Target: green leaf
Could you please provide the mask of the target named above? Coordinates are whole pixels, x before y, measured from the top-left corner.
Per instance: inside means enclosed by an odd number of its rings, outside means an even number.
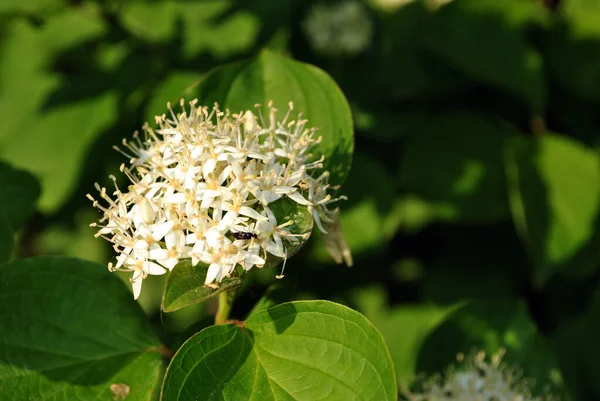
[[[245,50],[252,46],[257,38],[262,21],[256,16],[245,10],[236,8],[233,1],[213,0],[194,3],[184,3],[181,15],[183,23],[183,57],[192,58],[204,52],[208,52],[221,59],[228,57]]]
[[[514,28],[514,22],[499,13],[490,12],[484,7],[472,7],[473,2],[455,1],[442,7],[434,13],[421,28],[422,40],[426,49],[440,59],[478,81],[497,87],[519,98],[533,110],[539,112],[543,109],[546,99],[541,58],[526,41],[524,33]]]
[[[325,301],[300,301],[287,303],[256,313],[244,323],[215,326],[205,329],[188,340],[176,354],[167,370],[161,397],[162,401],[205,399],[265,401],[272,400],[325,400],[336,401],[365,400],[382,401],[398,399],[392,363],[385,343],[379,332],[360,314],[344,306]]]
[[[61,77],[50,70],[56,52],[66,50],[101,34],[104,27],[93,8],[82,7],[82,11],[64,12],[50,19],[43,29],[17,18],[8,25],[7,39],[0,44],[0,108],[6,111],[7,118],[0,121],[0,157],[36,175],[43,187],[39,207],[43,212],[54,212],[72,192],[84,161],[84,155],[98,135],[116,119],[117,107],[117,91],[108,91],[73,102],[61,101],[61,96],[68,99],[72,94],[80,94],[82,88],[98,84],[94,82],[78,82],[74,84],[72,77]]]
[[[241,9],[231,0],[207,0],[200,2],[173,1],[169,0],[158,1],[138,0],[132,0],[123,4],[122,10],[119,14],[120,19],[125,28],[136,36],[150,42],[169,42],[181,29],[181,57],[188,59],[200,55],[206,51],[218,58],[225,58],[247,49],[253,44],[257,38],[261,24],[260,19],[249,11]]]
[[[391,356],[394,363],[398,384],[409,386],[419,373],[417,363],[421,346],[428,335],[438,327],[455,306],[445,307],[424,304],[420,305],[410,305],[388,308],[385,292],[380,288],[369,288],[356,292],[355,296],[359,311],[373,323],[383,336],[390,350]]]
[[[39,205],[40,209],[45,212],[55,211],[67,198],[75,188],[75,184],[80,174],[83,157],[99,134],[117,119],[117,95],[115,91],[110,91],[88,100],[74,103],[68,103],[59,105],[39,114],[34,121],[23,122],[20,131],[27,130],[28,135],[16,135],[0,145],[0,157],[19,167],[26,169],[41,179],[42,193]]]
[[[0,162],[0,192],[0,213],[14,230],[19,229],[35,209],[35,205],[40,193],[40,187],[36,179],[30,174],[21,170],[14,169],[6,163]]]
[[[0,14],[7,13],[25,13],[30,14],[53,11],[65,6],[64,1],[60,0],[3,0],[0,4]]]
[[[506,154],[506,162],[513,219],[521,237],[531,254],[534,264],[534,273],[537,284],[542,284],[558,270],[566,268],[569,264],[593,237],[596,231],[600,201],[600,159],[596,152],[571,139],[552,134],[548,134],[541,137],[528,140],[520,138],[509,143]]]
[[[474,114],[454,114],[431,118],[407,141],[400,167],[400,178],[403,188],[441,209],[440,216],[450,220],[459,220],[473,222],[484,222],[501,220],[509,216],[510,211],[506,194],[502,147],[505,139],[517,134],[511,128]]]
[[[294,237],[298,240],[298,244],[291,243],[287,240],[283,242],[287,254],[287,258],[294,256],[304,245],[307,241],[313,229],[313,218],[307,207],[299,204],[287,198],[281,198],[269,204],[269,207],[275,216],[279,225],[291,221],[293,223],[285,227],[291,234],[303,237]],[[278,265],[284,260],[270,255],[265,266],[266,268]]]
[[[157,1],[135,0],[124,3],[118,14],[121,24],[130,32],[136,36],[152,42],[164,42],[171,38],[176,32],[176,25],[178,14],[178,6],[176,1]]]
[[[13,232],[11,227],[7,220],[0,213],[0,264],[4,262],[9,260],[12,254],[13,248]]]
[[[303,118],[308,119],[308,126],[317,127],[323,139],[320,144],[315,145],[312,151],[314,158],[318,159],[321,155],[325,155],[324,168],[331,173],[330,180],[331,185],[342,185],[350,169],[354,144],[352,120],[349,106],[344,96],[334,81],[323,71],[313,66],[295,61],[266,50],[254,58],[217,68],[207,74],[197,87],[197,95],[200,104],[211,105],[215,102],[235,112],[246,110],[255,110],[254,105],[258,103],[265,107],[271,100],[278,109],[281,117],[286,110],[290,101],[294,101],[294,115],[302,112]]]
[[[148,400],[158,384],[162,367],[161,356],[162,348],[140,308],[133,300],[130,293],[115,275],[109,273],[103,266],[75,259],[54,257],[41,257],[21,260],[0,266],[0,382],[0,399],[13,400],[101,399],[108,400],[113,399],[112,385],[125,385],[131,389],[127,400]]]
[[[600,38],[600,25],[598,22],[600,18],[600,3],[595,0],[568,0],[560,3],[560,11],[561,13],[569,23],[569,27],[574,37],[581,39],[596,39]]]
[[[483,302],[479,300],[468,303],[452,312],[436,330],[430,334],[422,346],[418,364],[419,369],[431,374],[444,371],[449,365],[454,364],[459,353],[469,355],[477,351],[484,351],[488,355],[494,354],[502,348],[507,350],[503,362],[510,367],[520,369],[525,377],[536,380],[533,390],[534,395],[543,395],[545,386],[549,387],[551,394],[557,396],[566,391],[562,382],[562,375],[555,356],[545,339],[538,332],[527,311],[527,306],[522,302],[509,301]]]
[[[59,13],[54,14],[46,21],[40,34],[40,40],[45,52],[55,53],[73,48],[82,45],[91,40],[96,39],[107,33],[108,26],[103,18],[102,12],[99,6],[93,3],[84,3],[76,7],[69,7]]]
[[[166,312],[173,312],[186,306],[202,302],[213,297],[226,290],[238,288],[242,283],[241,278],[232,274],[232,277],[223,279],[217,288],[206,287],[205,282],[208,266],[201,263],[193,267],[190,259],[186,259],[177,264],[168,275],[167,281],[163,295],[162,304],[162,310]]]

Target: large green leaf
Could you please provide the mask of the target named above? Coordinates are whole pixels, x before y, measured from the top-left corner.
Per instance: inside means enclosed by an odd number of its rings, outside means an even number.
[[[509,216],[510,212],[505,186],[505,178],[502,154],[502,145],[506,139],[517,134],[514,130],[497,122],[473,114],[451,114],[431,118],[407,141],[400,167],[400,179],[404,189],[430,202],[445,212],[439,215],[451,220],[457,219],[476,222],[501,220]]]
[[[117,93],[111,91],[92,99],[75,103],[61,105],[39,114],[36,120],[29,122],[20,129],[27,130],[27,135],[16,135],[0,147],[0,156],[15,165],[28,170],[41,179],[42,193],[39,206],[42,211],[51,212],[57,209],[71,193],[79,176],[85,153],[90,147],[94,139],[117,118]]]
[[[165,287],[162,302],[162,310],[166,312],[173,312],[186,306],[202,302],[213,297],[226,290],[234,289],[238,287],[242,284],[241,278],[235,275],[229,278],[225,278],[220,284],[218,288],[213,288],[205,286],[205,281],[208,270],[208,266],[201,263],[193,267],[190,259],[186,259],[176,265],[169,274]]]
[[[73,81],[72,77],[61,77],[51,68],[61,53],[103,34],[106,27],[100,19],[100,13],[92,6],[81,6],[53,15],[41,28],[18,18],[7,25],[6,39],[0,45],[0,108],[4,110],[6,117],[0,121],[0,157],[36,175],[41,180],[42,194],[39,205],[42,211],[53,212],[70,195],[80,171],[84,155],[95,138],[116,119],[117,105],[116,91],[107,91],[82,99],[75,97],[87,86],[97,85],[97,82]],[[76,102],[64,100],[77,98]]]
[[[313,66],[298,62],[266,50],[254,58],[217,68],[207,74],[197,87],[197,96],[201,104],[208,105],[218,102],[220,106],[228,108],[235,112],[243,110],[255,110],[254,105],[258,103],[265,107],[272,100],[282,117],[290,101],[294,101],[294,114],[302,112],[303,118],[308,119],[308,126],[317,127],[323,140],[311,151],[317,160],[321,155],[325,156],[324,168],[332,173],[330,181],[333,185],[343,184],[350,168],[354,144],[352,120],[349,106],[344,96],[334,81],[323,71]]]
[[[188,340],[176,354],[168,368],[162,390],[162,401],[185,400],[250,400],[254,401],[283,400],[326,400],[331,401],[370,400],[377,401],[396,400],[397,396],[392,361],[383,339],[378,331],[360,314],[344,306],[325,301],[301,301],[282,304],[256,313],[243,323],[215,326],[205,329]]]
[[[0,266],[0,400],[109,400],[113,398],[113,389],[130,389],[128,400],[148,400],[158,385],[162,368],[161,355],[163,347],[157,339],[140,308],[133,300],[129,292],[116,276],[109,273],[103,266],[75,259],[54,257],[42,257],[17,261]]]
[[[0,212],[13,229],[19,228],[31,214],[35,209],[35,204],[40,193],[40,187],[36,179],[28,173],[24,171],[13,169],[10,165],[0,162],[0,194]]]
[[[516,368],[523,372],[523,376],[535,380],[534,394],[542,395],[546,386],[554,396],[564,395],[565,390],[562,381],[562,376],[555,356],[545,339],[538,332],[527,311],[527,307],[523,302],[509,301],[498,301],[490,302],[474,301],[465,304],[451,313],[424,341],[419,358],[418,367],[428,373],[442,372],[456,361],[456,356],[460,353],[468,355],[476,351],[484,351],[489,355],[497,352],[502,348],[506,350],[506,355],[503,360],[509,367]]]
[[[521,138],[508,143],[506,162],[513,219],[522,239],[530,251],[534,264],[536,282],[543,283],[558,270],[568,267],[571,260],[577,257],[594,236],[597,226],[596,222],[599,217],[600,195],[600,159],[596,152],[571,139],[553,134],[548,134],[541,137],[528,140]],[[576,264],[571,268],[578,269]]]

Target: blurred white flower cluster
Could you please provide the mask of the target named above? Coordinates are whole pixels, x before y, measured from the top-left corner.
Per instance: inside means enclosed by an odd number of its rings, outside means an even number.
[[[130,159],[130,167],[121,164],[121,170],[131,182],[125,192],[118,187],[114,175],[115,190],[111,196],[96,183],[103,205],[91,195],[87,195],[104,215],[99,222],[91,225],[100,227],[96,235],[111,241],[118,255],[115,264],[109,263],[109,269],[134,272],[131,280],[135,299],[139,296],[143,279],[150,275],[162,274],[171,269],[182,259],[190,258],[194,266],[201,262],[209,266],[204,284],[214,286],[234,271],[238,264],[248,271],[254,266],[261,267],[272,257],[287,259],[286,245],[299,246],[311,233],[293,233],[288,230],[294,221],[278,221],[270,205],[282,197],[307,208],[317,226],[324,232],[323,224],[335,225],[338,210],[328,210],[327,205],[335,200],[328,193],[328,171],[313,177],[314,169],[322,167],[323,157],[312,162],[311,146],[322,139],[314,137],[315,129],[306,128],[306,120],[290,118],[293,108],[292,102],[283,119],[277,120],[277,109],[270,103],[264,119],[260,105],[256,105],[258,117],[250,111],[238,114],[220,111],[216,104],[211,110],[192,101],[188,113],[182,100],[182,113],[175,114],[168,104],[170,113],[156,118],[159,129],[154,130],[145,124],[143,138],[136,131],[133,141],[123,141],[123,148],[118,150]]]
[[[417,0],[372,0],[373,4],[381,8],[389,11],[393,11],[406,5],[414,2]],[[453,1],[454,0],[423,0],[423,3],[429,10],[434,11],[440,8],[440,7]]]
[[[479,352],[465,362],[465,366],[461,369],[449,369],[443,377],[435,376],[427,380],[422,385],[422,392],[411,393],[405,390],[405,397],[410,401],[550,401],[554,399],[549,396],[543,398],[539,397],[533,397],[530,392],[531,382],[525,380],[517,370],[510,370],[500,364],[505,351],[501,351],[491,356],[491,360],[487,363],[485,352]],[[465,356],[459,353],[458,360],[463,361]]]
[[[317,4],[311,9],[304,22],[303,27],[312,48],[318,53],[325,55],[355,55],[366,49],[371,42],[373,31],[373,24],[364,5],[354,0],[331,4]]]

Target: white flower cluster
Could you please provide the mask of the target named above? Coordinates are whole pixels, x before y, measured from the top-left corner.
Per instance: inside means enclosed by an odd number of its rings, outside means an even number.
[[[115,190],[112,197],[107,194],[106,188],[96,187],[106,205],[87,195],[104,214],[99,222],[91,225],[101,227],[96,234],[112,242],[118,255],[115,264],[109,263],[109,269],[134,272],[131,280],[135,299],[139,296],[143,279],[150,275],[162,274],[171,269],[182,259],[190,258],[194,266],[201,262],[208,265],[205,284],[215,286],[239,265],[248,270],[254,266],[261,267],[272,257],[287,259],[286,245],[299,246],[311,233],[291,233],[288,228],[294,221],[278,221],[270,205],[283,197],[307,208],[317,226],[324,232],[323,223],[331,224],[337,215],[336,210],[328,210],[327,205],[335,200],[328,193],[328,171],[313,178],[314,169],[323,167],[323,157],[312,162],[311,146],[322,138],[314,138],[315,129],[306,128],[307,120],[291,120],[292,102],[282,120],[277,120],[277,109],[270,103],[265,121],[260,105],[256,105],[259,117],[250,111],[238,114],[220,111],[216,104],[212,109],[197,105],[197,100],[191,101],[189,114],[181,100],[182,113],[176,115],[168,104],[170,114],[155,118],[159,128],[155,130],[145,124],[143,139],[136,131],[133,142],[123,141],[124,148],[118,150],[130,159],[131,167],[120,166],[131,182],[126,192],[120,190],[113,175]]]
[[[449,369],[444,378],[438,376],[431,378],[423,384],[423,391],[416,393],[405,392],[405,397],[410,401],[535,401],[552,400],[552,397],[533,397],[530,392],[531,383],[523,379],[518,371],[505,368],[500,364],[505,351],[501,349],[499,353],[492,355],[490,363],[486,361],[486,356],[484,352],[479,352],[469,359],[463,369]],[[464,360],[464,355],[459,353],[458,361]]]
[[[363,4],[355,0],[350,0],[333,4],[316,4],[307,16],[304,22],[303,27],[311,46],[316,52],[326,55],[338,55],[342,54],[355,55],[366,49],[371,42],[373,30],[372,22]]]

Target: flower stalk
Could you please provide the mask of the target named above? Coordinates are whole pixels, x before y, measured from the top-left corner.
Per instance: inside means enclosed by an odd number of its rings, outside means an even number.
[[[235,289],[230,289],[221,292],[218,296],[218,308],[215,317],[215,325],[223,324],[229,319],[229,315],[231,311],[235,297]]]

